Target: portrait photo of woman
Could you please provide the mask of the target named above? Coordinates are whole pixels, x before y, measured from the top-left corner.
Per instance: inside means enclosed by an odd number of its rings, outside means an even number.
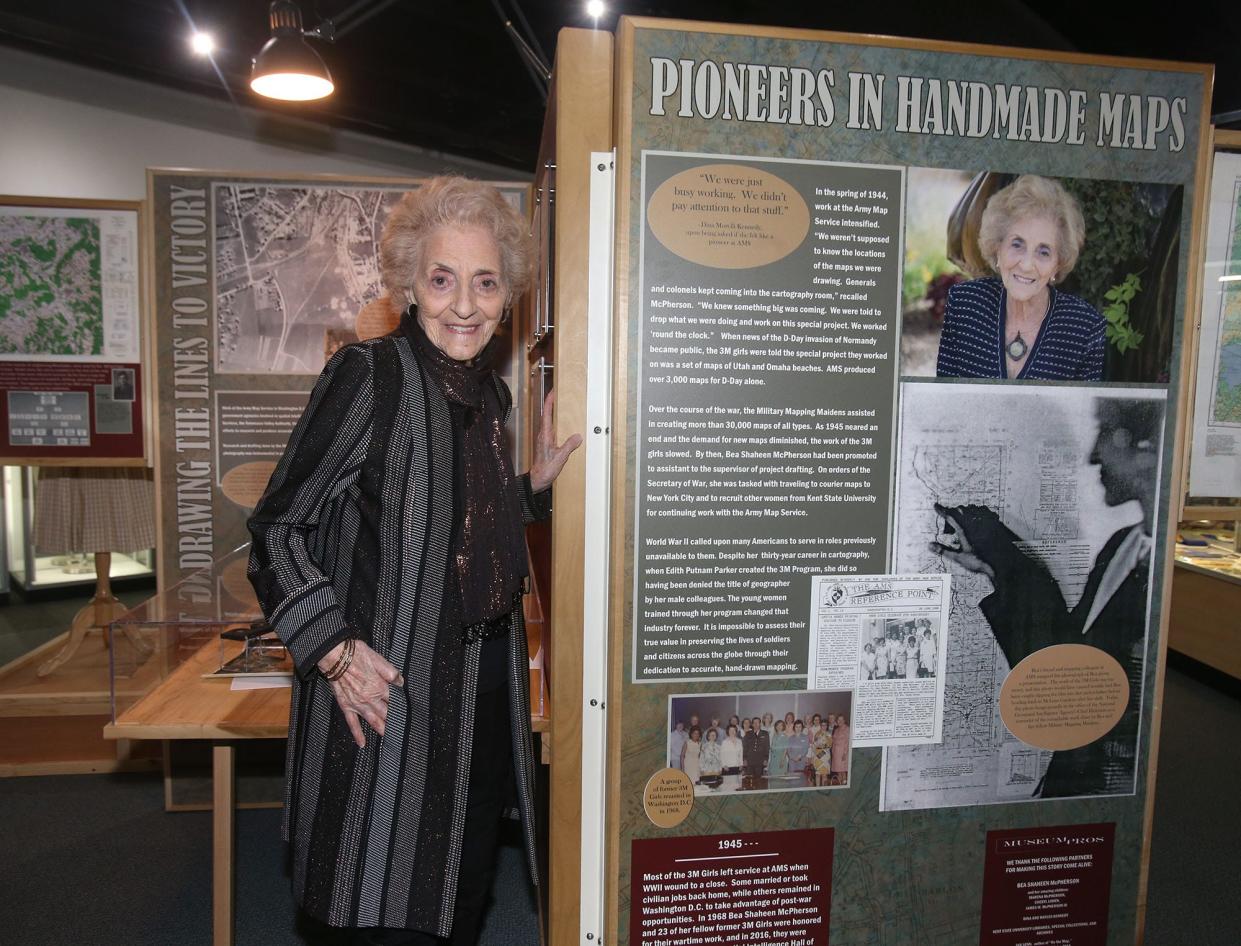
[[[1103,381],[1106,321],[1092,305],[1055,287],[1073,270],[1086,236],[1084,219],[1076,200],[1056,181],[1025,174],[990,198],[982,215],[978,239],[979,250],[995,274],[955,285],[949,290],[937,360],[937,377],[1080,381]]]
[[[1053,176],[998,168],[980,172],[911,166],[908,170],[900,352],[902,377],[1093,383],[1166,382],[1170,376],[1178,288],[1175,262],[1179,258],[1183,192],[1180,186],[1157,183]]]

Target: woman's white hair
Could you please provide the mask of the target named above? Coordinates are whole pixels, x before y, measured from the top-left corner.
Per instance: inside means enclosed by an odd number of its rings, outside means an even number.
[[[390,215],[380,241],[379,265],[384,285],[394,299],[412,300],[412,289],[419,272],[423,247],[428,236],[440,227],[482,226],[492,234],[500,250],[502,282],[509,302],[520,296],[530,284],[534,259],[533,244],[526,221],[494,186],[458,176],[443,176],[430,179],[417,189],[406,194]]]
[[[1057,259],[1058,263],[1054,281],[1062,281],[1076,265],[1085,237],[1085,221],[1076,199],[1056,181],[1035,175],[1023,175],[991,197],[982,214],[978,239],[979,248],[984,259],[997,269],[998,251],[1006,236],[1018,221],[1030,218],[1044,218],[1054,223],[1058,231]]]

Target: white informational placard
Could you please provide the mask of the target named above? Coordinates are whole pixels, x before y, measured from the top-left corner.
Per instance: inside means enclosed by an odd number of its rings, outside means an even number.
[[[1199,344],[1188,495],[1203,497],[1241,497],[1241,212],[1241,154],[1218,152],[1215,156],[1211,191]]]
[[[857,747],[939,743],[942,732],[947,630],[951,597],[950,574],[859,576],[818,575],[812,578],[810,617],[809,681],[812,689],[854,689],[853,744]]]

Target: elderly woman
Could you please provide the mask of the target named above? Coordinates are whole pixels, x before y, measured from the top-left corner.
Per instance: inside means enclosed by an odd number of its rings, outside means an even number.
[[[310,915],[334,927],[355,928],[358,943],[473,943],[490,883],[498,821],[514,787],[531,870],[535,871],[527,647],[520,599],[526,565],[523,524],[550,513],[550,485],[581,438],[555,446],[549,404],[530,473],[515,476],[504,434],[511,396],[490,365],[501,346],[493,334],[529,281],[532,256],[527,226],[493,187],[459,178],[438,178],[402,198],[382,236],[380,269],[390,297],[408,305],[397,329],[385,337],[341,348],[326,366],[249,525],[253,540],[249,574],[263,609],[295,661],[284,830],[292,846],[294,896]]]
[[[1085,236],[1083,216],[1074,198],[1057,182],[1026,174],[992,196],[982,214],[978,247],[997,275],[962,283],[950,288],[938,355],[938,377],[1098,381],[1103,379],[1106,321],[1088,302],[1054,288],[1074,268]]]

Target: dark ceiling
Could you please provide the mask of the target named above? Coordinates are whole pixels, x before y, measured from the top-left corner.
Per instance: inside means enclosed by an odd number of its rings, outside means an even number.
[[[398,0],[388,4],[330,45],[317,44],[336,80],[338,92],[324,103],[275,107],[249,93],[249,61],[267,39],[266,2],[257,0],[0,0],[0,43],[204,95],[282,111],[387,139],[528,171],[534,164],[545,105],[504,26],[496,3],[516,22],[523,17],[549,60],[561,27],[591,27],[583,0]],[[924,0],[866,0],[844,8],[840,3],[763,0],[631,2],[610,1],[598,27],[611,29],[620,14],[797,27],[1213,63],[1218,67],[1212,113],[1241,113],[1241,20],[1235,0],[1181,0],[1150,13],[1140,4],[1073,0],[998,0],[982,3],[929,3]],[[354,0],[303,0],[301,7],[307,29],[354,6]],[[213,33],[219,47],[212,63],[189,54],[185,40],[190,22]]]

